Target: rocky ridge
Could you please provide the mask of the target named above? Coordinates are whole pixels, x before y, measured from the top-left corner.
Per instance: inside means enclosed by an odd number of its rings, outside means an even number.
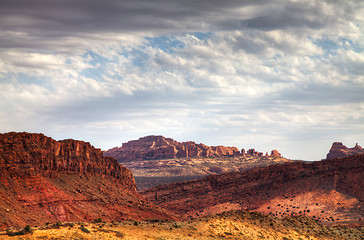
[[[107,150],[104,154],[115,158],[120,162],[125,162],[139,160],[146,160],[163,159],[178,158],[201,157],[235,156],[244,156],[248,155],[253,156],[264,156],[263,152],[258,152],[253,149],[246,150],[244,149],[239,150],[237,147],[214,146],[208,146],[201,143],[196,143],[192,141],[183,142],[179,142],[172,139],[161,136],[147,136],[137,139],[139,140],[133,140],[122,144],[122,147],[117,147]],[[276,150],[272,150],[271,156],[281,157],[280,153]],[[267,152],[265,156],[270,156]]]
[[[344,145],[340,142],[334,142],[328,154],[327,155],[326,159],[330,159],[342,157],[359,154],[364,153],[364,149],[356,143],[356,144],[353,148],[349,148]]]
[[[190,141],[186,142],[178,142],[170,138],[166,138],[162,136],[147,136],[139,139],[123,143],[121,147],[116,147],[105,152],[105,155],[114,157],[125,166],[132,170],[139,190],[153,187],[159,185],[170,183],[203,178],[205,176],[212,174],[217,174],[234,171],[241,171],[260,166],[267,166],[273,164],[280,164],[291,161],[282,157],[280,153],[276,150],[271,151],[271,154],[259,152],[254,149],[245,150],[234,147],[216,146],[208,146],[203,144]]]
[[[128,188],[135,191],[135,184],[132,173],[130,170],[120,165],[112,157],[104,157],[102,151],[93,147],[90,143],[71,139],[57,141],[42,134],[30,134],[25,132],[19,133],[12,132],[0,135],[0,167],[9,170],[13,168],[18,168],[43,171],[44,174],[48,171],[67,172],[75,172],[91,174],[99,174],[114,178]]]
[[[298,161],[265,167],[256,168],[242,172],[235,172],[209,176],[202,179],[159,186],[142,192],[143,196],[160,206],[188,218],[219,213],[230,210],[243,210],[256,211],[281,217],[300,215],[306,215],[326,224],[342,223],[347,224],[363,224],[364,208],[364,154],[347,157],[308,163]]]
[[[160,218],[171,218],[167,214],[142,198],[136,191],[136,185],[131,171],[117,163],[115,159],[108,157],[104,157],[102,151],[93,147],[90,143],[68,139],[68,140],[57,141],[42,134],[22,133],[11,132],[0,135],[0,229],[11,226],[32,225],[44,224],[48,222],[65,221],[89,221],[101,217],[108,220]]]

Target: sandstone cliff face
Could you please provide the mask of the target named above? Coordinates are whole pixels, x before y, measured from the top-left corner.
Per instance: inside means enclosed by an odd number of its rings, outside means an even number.
[[[96,149],[86,142],[73,140],[56,141],[42,134],[12,133],[0,134],[0,229],[12,226],[19,226],[44,224],[48,222],[65,221],[89,221],[101,217],[106,220],[118,220],[131,218],[135,219],[161,217],[166,219],[168,215],[140,197],[136,190],[136,185],[131,171],[117,163],[115,159],[108,157],[104,157],[100,149]]]
[[[364,153],[364,149],[360,146],[357,143],[353,148],[349,148],[344,145],[340,142],[334,142],[328,154],[327,155],[326,159],[330,159],[342,157],[359,154]]]
[[[135,183],[131,171],[117,163],[115,159],[108,157],[104,157],[100,149],[93,148],[90,143],[86,142],[68,139],[57,142],[53,139],[41,134],[17,133],[13,132],[0,135],[0,164],[5,168],[18,167],[42,170],[53,170],[61,172],[68,171],[95,174],[100,174],[112,177],[123,183],[126,188],[135,189]]]
[[[191,141],[185,142],[178,142],[170,138],[166,138],[162,136],[149,136],[130,141],[122,144],[122,147],[115,147],[105,152],[105,156],[110,156],[115,158],[121,162],[126,162],[136,160],[165,159],[169,158],[192,157],[208,157],[231,156],[245,156],[245,151],[243,148],[240,152],[237,147],[213,146],[207,146],[201,143],[199,144]],[[249,149],[246,154],[253,156],[263,156],[263,153],[255,151],[254,149]],[[273,154],[279,154],[278,152]]]
[[[257,168],[242,172],[229,173],[218,175],[211,175],[203,179],[160,186],[145,191],[141,194],[156,204],[185,217],[194,217],[219,213],[229,210],[252,210],[278,216],[305,215],[315,218],[324,223],[356,223],[363,224],[362,219],[364,215],[364,154],[311,163],[297,162],[274,165],[262,168]]]

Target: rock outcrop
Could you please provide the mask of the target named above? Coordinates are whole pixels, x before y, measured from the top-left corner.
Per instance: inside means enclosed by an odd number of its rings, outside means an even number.
[[[119,162],[125,162],[137,160],[164,159],[186,157],[208,157],[231,156],[243,156],[247,155],[256,156],[263,156],[263,153],[255,151],[254,149],[249,149],[246,154],[244,148],[240,151],[237,147],[214,146],[207,146],[201,143],[196,143],[192,141],[184,142],[181,143],[170,138],[166,138],[162,136],[146,136],[148,137],[143,137],[137,140],[133,140],[122,144],[122,147],[116,147],[109,150],[104,153],[107,156],[115,157]]]
[[[11,168],[19,168],[36,169],[40,171],[76,172],[92,174],[99,174],[114,178],[128,188],[135,190],[135,183],[131,171],[117,163],[112,157],[104,157],[102,151],[93,147],[87,142],[79,141],[70,139],[59,141],[53,139],[42,134],[30,134],[25,132],[19,133],[12,132],[0,135],[0,163],[2,167]]]
[[[156,204],[185,217],[195,217],[214,214],[230,210],[252,210],[281,217],[295,215],[306,215],[328,224],[340,223],[355,224],[363,224],[364,208],[364,154],[347,157],[308,163],[299,161],[266,167],[256,168],[242,172],[235,172],[218,175],[211,175],[202,179],[159,186],[145,191],[141,194]]]
[[[272,150],[271,152],[271,156],[274,157],[282,157],[281,154],[277,151],[279,150]]]
[[[356,144],[353,148],[349,148],[344,145],[340,142],[334,142],[328,154],[327,155],[326,159],[330,159],[342,157],[359,154],[364,153],[364,149],[356,143]]]
[[[90,143],[68,139],[68,140],[57,141],[42,134],[18,133],[13,132],[0,135],[0,229],[6,227],[44,224],[48,222],[67,221],[89,221],[100,217],[106,220],[118,220],[131,218],[135,219],[150,218],[168,218],[169,216],[156,207],[140,197],[136,190],[136,185],[131,171],[117,163],[116,159],[109,157],[104,157],[102,151],[93,147]]]
[[[105,152],[105,156],[111,156],[117,159],[121,162],[133,160],[156,159],[161,159],[185,157],[190,157],[199,156],[203,157],[220,156],[233,156],[238,154],[239,150],[234,147],[230,147],[218,146],[210,147],[203,144],[197,144],[191,141],[181,143],[174,140],[170,138],[166,138],[162,136],[149,136],[138,139],[140,140],[133,140],[122,144],[122,147],[116,147]]]

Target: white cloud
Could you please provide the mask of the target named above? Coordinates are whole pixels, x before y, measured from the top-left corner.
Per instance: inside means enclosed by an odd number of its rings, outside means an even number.
[[[225,2],[195,1],[180,2],[170,1],[157,5],[142,1],[119,2],[110,1],[110,6],[90,3],[86,9],[81,1],[69,2],[52,12],[47,2],[38,0],[26,8],[18,8],[11,2],[5,1],[0,4],[0,9],[11,9],[19,12],[17,17],[0,10],[0,72],[0,126],[3,131],[39,131],[58,138],[72,137],[91,141],[104,148],[112,147],[118,143],[149,134],[160,134],[175,138],[180,141],[191,140],[213,144],[235,145],[239,147],[255,147],[261,151],[268,151],[281,145],[283,154],[295,158],[318,159],[323,153],[317,150],[312,154],[303,151],[296,154],[290,149],[299,150],[293,145],[307,141],[305,147],[315,147],[324,141],[338,141],[352,136],[364,142],[363,92],[364,88],[363,25],[363,7],[361,1],[329,2],[307,2],[229,1]]]

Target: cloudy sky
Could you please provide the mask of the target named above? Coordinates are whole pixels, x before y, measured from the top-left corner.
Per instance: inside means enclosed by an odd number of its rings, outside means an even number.
[[[191,140],[209,145],[222,145],[252,148],[264,152],[277,149],[285,156],[292,159],[319,160],[325,157],[333,141],[340,141],[352,148],[356,142],[364,146],[364,2],[360,0],[333,1],[277,0],[184,0],[100,0],[0,0],[0,132],[18,131],[40,132],[56,139],[72,138],[88,141],[98,148],[107,149],[146,135],[163,135],[179,141]]]

